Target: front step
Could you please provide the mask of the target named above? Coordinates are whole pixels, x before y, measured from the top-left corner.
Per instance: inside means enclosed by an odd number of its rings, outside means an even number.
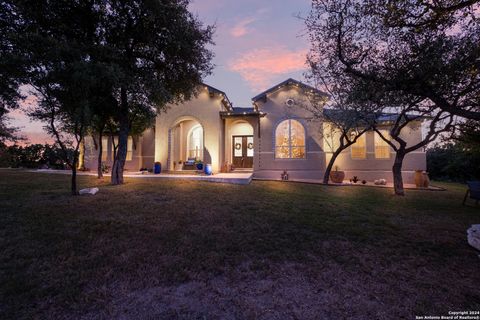
[[[232,171],[235,172],[253,172],[253,169],[251,168],[236,168]]]
[[[161,172],[163,173],[169,174],[182,175],[190,175],[199,174],[203,173],[203,171],[195,170],[168,170]]]

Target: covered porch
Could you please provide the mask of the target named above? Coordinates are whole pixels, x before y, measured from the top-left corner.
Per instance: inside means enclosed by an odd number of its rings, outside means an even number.
[[[253,108],[233,108],[233,110],[226,112],[221,112],[221,116],[224,122],[224,163],[230,165],[234,172],[254,172],[255,164],[258,160],[257,148],[260,136],[260,119],[264,114]]]
[[[197,170],[196,165],[198,163],[208,163],[210,158],[208,152],[205,152],[204,133],[204,127],[198,120],[193,117],[182,117],[170,128],[168,137],[169,141],[168,146],[169,146],[167,166],[165,169],[170,172],[189,171],[193,172]]]

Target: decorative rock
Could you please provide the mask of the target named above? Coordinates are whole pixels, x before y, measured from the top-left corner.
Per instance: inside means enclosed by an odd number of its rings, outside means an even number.
[[[470,245],[475,248],[475,249],[480,250],[480,224],[475,224],[477,225],[472,225],[467,231],[467,237],[469,245]]]
[[[387,181],[386,183],[386,179],[377,179],[379,180],[375,180],[374,183],[376,185],[386,185]]]
[[[85,194],[95,195],[99,190],[99,188],[95,187],[93,188],[89,188],[81,189],[79,192],[80,195],[87,195]]]

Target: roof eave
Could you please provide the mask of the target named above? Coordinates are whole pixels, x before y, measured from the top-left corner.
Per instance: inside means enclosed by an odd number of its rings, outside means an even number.
[[[287,85],[294,85],[298,87],[302,87],[317,93],[321,95],[327,96],[329,95],[313,87],[299,81],[292,78],[288,78],[288,79],[266,90],[252,98],[252,102],[254,103],[260,100],[262,100],[266,103],[267,94],[274,92],[281,89],[283,87]]]
[[[224,106],[227,110],[233,110],[233,106],[225,92],[218,89],[214,87],[204,83],[200,84],[204,86],[212,97],[216,94],[217,94],[223,97],[221,101]]]
[[[220,114],[222,118],[241,117],[265,117],[267,113],[263,112],[257,112],[259,111],[251,112],[243,112],[239,113],[227,111],[220,112]]]

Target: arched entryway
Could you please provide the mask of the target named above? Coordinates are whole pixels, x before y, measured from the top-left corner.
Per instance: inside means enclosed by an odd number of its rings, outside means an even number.
[[[204,135],[203,128],[200,124],[195,124],[189,131],[187,135],[187,150],[186,159],[190,159],[203,160],[203,154],[204,144],[203,139]]]
[[[230,161],[235,168],[241,168],[248,169],[253,168],[253,163],[255,146],[254,139],[254,130],[251,124],[244,120],[240,120],[232,123],[229,130],[228,138],[230,142],[229,146],[227,147],[230,152]]]
[[[204,160],[204,129],[200,122],[193,117],[181,117],[175,121],[174,125],[169,129],[169,152],[168,163],[169,165],[168,170],[172,170],[176,171],[181,170],[195,170],[194,162]]]

